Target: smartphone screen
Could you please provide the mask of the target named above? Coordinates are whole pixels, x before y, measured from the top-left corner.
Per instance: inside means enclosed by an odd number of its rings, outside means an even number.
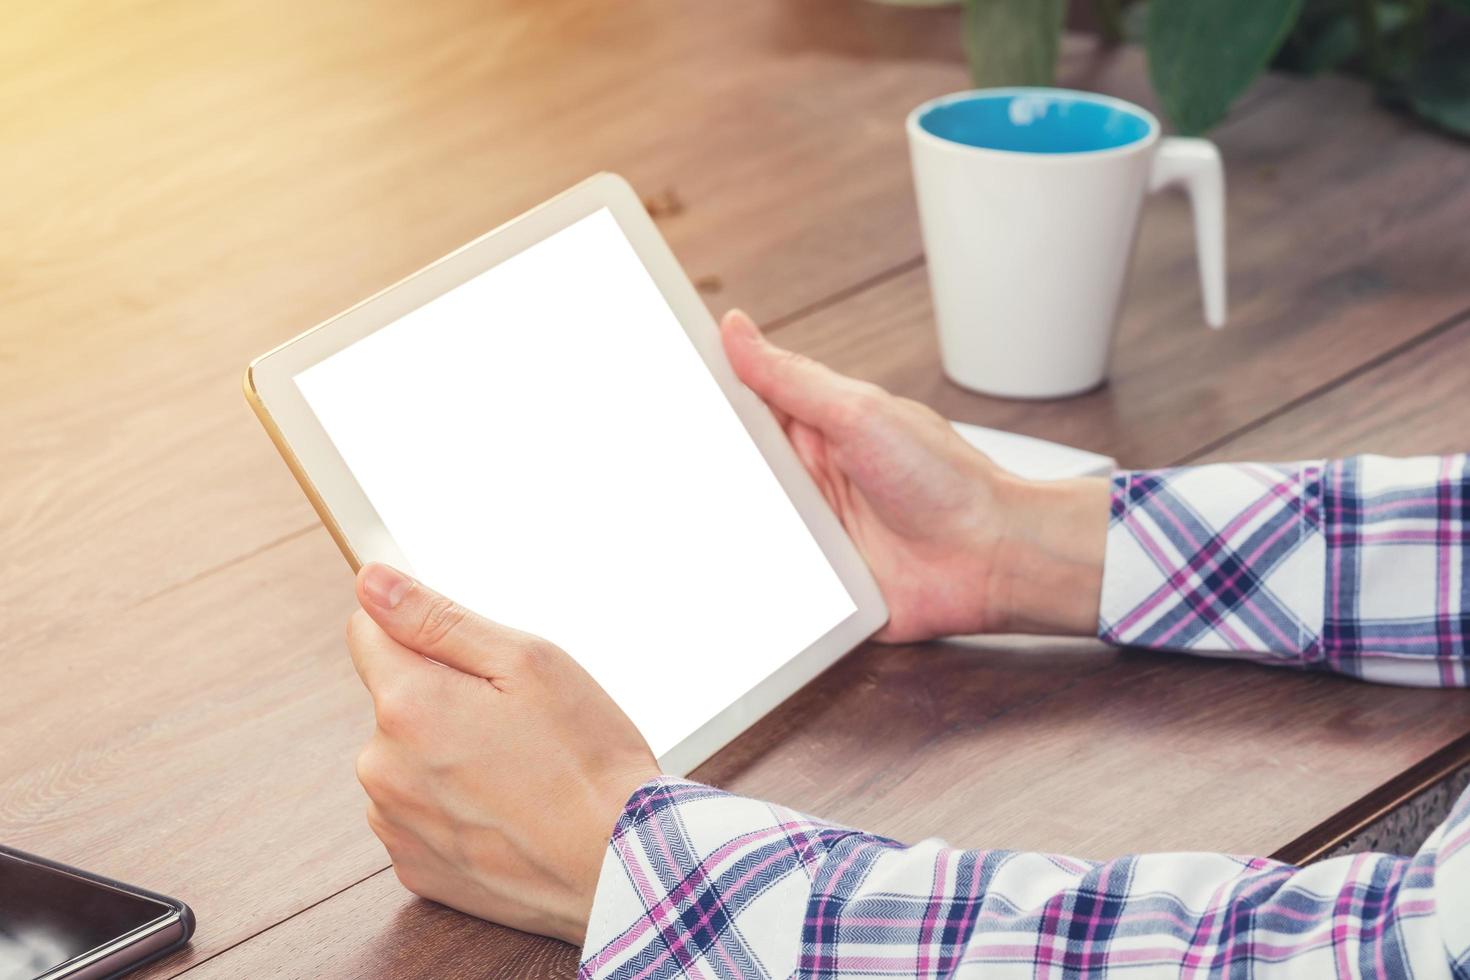
[[[80,965],[89,955],[176,917],[177,911],[164,903],[127,892],[0,851],[0,980],[35,980],[74,962]]]

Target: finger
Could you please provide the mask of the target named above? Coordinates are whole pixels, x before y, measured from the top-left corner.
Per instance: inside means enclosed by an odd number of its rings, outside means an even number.
[[[366,688],[375,695],[393,679],[409,676],[428,667],[423,658],[394,641],[364,610],[355,610],[349,620],[347,630],[347,644],[354,667]]]
[[[750,317],[741,311],[732,309],[721,321],[721,335],[726,354],[738,377],[774,409],[821,429],[829,431],[855,418],[856,402],[869,386],[840,374],[811,359],[780,348],[767,341]]]
[[[824,438],[817,430],[799,421],[793,421],[786,429],[788,439],[804,467],[812,477],[819,489],[832,507],[836,508],[839,502],[832,484],[832,477],[826,464],[826,446]]]
[[[363,609],[391,639],[422,656],[465,673],[491,679],[505,674],[507,665],[531,650],[539,641],[531,635],[494,623],[468,610],[390,566],[372,562],[361,569],[357,578],[357,595]]]
[[[794,421],[792,416],[787,412],[769,403],[766,403],[776,420],[778,424],[784,429],[788,428]]]

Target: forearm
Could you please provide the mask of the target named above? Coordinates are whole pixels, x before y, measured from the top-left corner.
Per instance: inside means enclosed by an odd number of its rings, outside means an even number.
[[[1085,478],[1048,482],[1012,480],[1001,489],[1002,510],[1008,515],[1006,544],[999,563],[1004,572],[1006,627],[1009,632],[1057,635],[1094,636],[1097,630],[1109,519],[1110,483],[1104,478]]]
[[[1410,459],[1371,457],[1287,464],[1231,464],[1119,473],[1110,481],[1010,482],[1002,498],[1011,530],[1002,563],[1007,627],[1014,632],[1097,636],[1116,644],[1221,656],[1243,656],[1269,663],[1339,672],[1383,682],[1432,686],[1464,686],[1470,667],[1470,462],[1461,455]]]
[[[581,977],[653,980],[686,976],[797,977],[949,977],[1086,972],[1090,975],[1240,971],[1259,978],[1348,975],[1435,976],[1465,957],[1470,937],[1453,905],[1441,915],[1444,896],[1458,896],[1470,879],[1465,801],[1414,858],[1358,854],[1300,869],[1270,861],[1211,854],[1160,854],[1093,862],[1036,853],[953,849],[935,840],[912,846],[814,821],[781,808],[680,781],[662,780],[635,793],[610,845],[583,957]]]

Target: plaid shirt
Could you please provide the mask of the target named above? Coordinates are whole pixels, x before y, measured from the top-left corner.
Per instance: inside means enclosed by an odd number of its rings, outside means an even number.
[[[1264,859],[1207,854],[1150,854],[1100,862],[1025,852],[953,849],[936,840],[908,846],[693,783],[664,778],[643,785],[627,804],[606,853],[581,965],[581,978],[655,978],[1048,977],[1090,973],[1135,977],[1470,977],[1470,792],[1413,857],[1360,853],[1297,868]],[[1116,475],[1102,599],[1100,635],[1109,642],[1235,656],[1401,684],[1464,685],[1470,618],[1470,465],[1465,457],[1400,460],[1363,458],[1292,465],[1224,465]]]

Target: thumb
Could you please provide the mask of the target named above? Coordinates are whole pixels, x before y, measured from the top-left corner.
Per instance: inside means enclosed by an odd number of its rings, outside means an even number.
[[[359,571],[356,582],[357,597],[364,611],[396,642],[427,658],[465,673],[491,679],[505,675],[512,666],[534,651],[540,640],[532,635],[487,620],[388,565],[370,562]]]
[[[770,406],[819,430],[830,432],[859,419],[862,412],[861,400],[872,386],[840,374],[809,358],[778,347],[767,341],[750,317],[740,310],[732,310],[724,316],[720,325],[722,342],[727,356],[738,377]]]

